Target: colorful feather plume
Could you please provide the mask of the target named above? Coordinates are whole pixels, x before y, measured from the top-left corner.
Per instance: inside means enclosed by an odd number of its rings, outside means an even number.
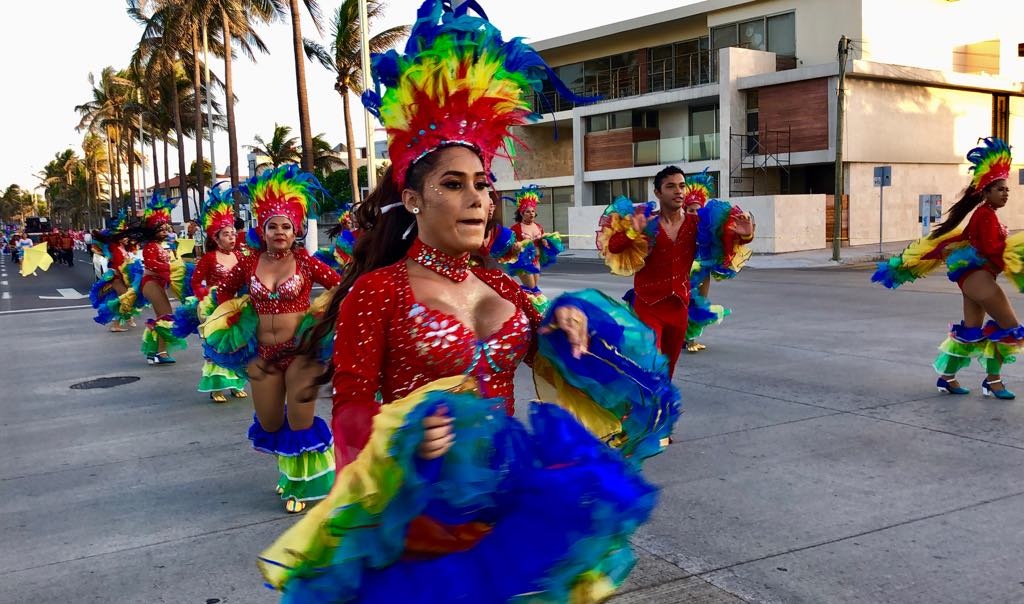
[[[271,170],[267,170],[240,185],[239,189],[251,201],[253,213],[257,216],[258,225],[261,229],[271,217],[283,216],[289,219],[298,236],[305,232],[306,218],[316,218],[318,208],[317,197],[327,195],[326,191],[313,174],[304,172],[296,164],[287,164]]]
[[[898,255],[892,257],[887,261],[878,263],[871,280],[891,289],[925,276],[943,264],[948,253],[967,245],[964,239],[962,229],[958,228],[938,238],[925,237],[913,242]]]
[[[580,102],[591,100],[575,96],[554,74],[537,52],[517,38],[505,42],[500,31],[488,21],[476,2],[465,2],[454,8],[446,0],[426,0],[420,7],[403,53],[393,50],[372,56],[372,71],[375,87],[363,93],[362,102],[381,121],[388,133],[388,151],[393,164],[395,185],[404,186],[407,171],[417,160],[442,147],[456,145],[474,149],[480,156],[487,172],[495,154],[508,158],[515,154],[507,142],[512,128],[537,118],[531,106],[532,94],[543,92],[545,82],[551,83],[561,96]],[[469,14],[470,8],[480,16]]]
[[[1008,178],[1011,168],[1011,147],[999,138],[989,137],[982,140],[983,145],[974,148],[968,152],[966,157],[973,165],[971,186],[976,190],[982,190],[996,180]]]
[[[201,227],[209,239],[213,241],[220,230],[229,227],[234,228],[233,189],[229,186],[221,188],[222,183],[217,183],[210,189],[207,199],[202,208]]]
[[[519,212],[521,212],[529,209],[536,210],[540,201],[543,197],[543,193],[539,189],[538,185],[530,185],[522,187],[515,195],[514,201]]]
[[[707,167],[700,173],[685,177],[684,187],[683,191],[684,195],[684,205],[700,205],[702,208],[712,196],[714,188],[714,179],[708,172]]]
[[[607,207],[599,221],[596,243],[600,254],[613,274],[630,277],[642,268],[654,244],[658,228],[658,221],[654,213],[656,206],[655,202],[636,204],[624,196],[618,198]]]
[[[168,198],[159,191],[155,191],[153,195],[145,207],[143,215],[143,224],[147,227],[154,228],[162,224],[166,224],[171,222],[171,211],[175,207],[177,198]]]

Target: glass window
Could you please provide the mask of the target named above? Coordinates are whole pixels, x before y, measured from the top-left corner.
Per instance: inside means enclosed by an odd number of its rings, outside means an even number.
[[[651,91],[659,91],[671,89],[675,86],[672,77],[674,68],[673,63],[673,45],[666,45],[649,49],[650,60],[648,68],[648,89]]]
[[[783,14],[771,16],[767,18],[767,50],[782,56],[792,57],[796,56],[795,29],[795,13],[791,12]]]
[[[609,115],[609,129],[616,129],[631,128],[633,120],[632,117],[632,111],[621,111]]]
[[[609,96],[610,86],[610,65],[608,56],[600,58],[588,60],[584,62],[584,77],[586,94],[591,95],[598,95]]]
[[[557,231],[563,233],[569,233],[568,214],[568,209],[573,206],[574,200],[574,187],[558,187],[550,189],[550,200],[553,211],[553,218],[551,224],[544,227],[549,231]]]
[[[608,114],[601,114],[588,117],[587,120],[587,132],[598,132],[608,130],[609,126],[608,120],[609,116]]]
[[[751,49],[765,51],[767,46],[764,33],[765,23],[763,17],[758,19],[745,22],[739,24],[739,46]]]
[[[713,28],[711,31],[711,47],[716,50],[718,49],[736,46],[738,43],[738,36],[736,23]]]
[[[691,135],[709,134],[718,132],[718,106],[709,106],[711,107],[695,108],[691,109],[689,116],[689,126]]]
[[[602,181],[594,183],[594,205],[608,205],[615,199],[621,196],[625,196],[633,201],[637,203],[647,201],[650,195],[646,188],[646,179],[642,178],[636,178],[634,179],[625,179],[606,181]]]

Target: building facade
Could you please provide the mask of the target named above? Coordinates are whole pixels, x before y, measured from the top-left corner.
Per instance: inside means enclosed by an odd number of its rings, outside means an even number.
[[[576,104],[550,89],[534,96],[534,105],[544,118],[515,132],[521,143],[514,161],[495,161],[496,187],[507,196],[524,184],[537,184],[546,192],[539,219],[547,229],[573,234],[591,234],[604,207],[620,194],[642,202],[653,198],[653,175],[665,165],[677,165],[688,173],[706,169],[717,177],[719,197],[731,199],[755,214],[759,228],[754,251],[771,253],[827,247],[832,231],[840,68],[836,52],[843,35],[850,39],[844,82],[843,162],[845,207],[841,217],[844,245],[913,239],[922,234],[921,195],[940,195],[946,208],[956,200],[968,180],[964,154],[983,136],[997,135],[1024,151],[1024,60],[1018,54],[1024,5],[1013,0],[744,0],[706,0],[697,4],[533,43],[564,82],[578,95],[601,98],[596,103]],[[1001,215],[1010,228],[1024,228],[1019,166],[1014,165],[1010,206]],[[892,186],[884,189],[882,203],[872,175],[876,166],[891,166]],[[593,240],[572,238],[571,248],[593,249]],[[940,209],[924,207],[930,217]]]

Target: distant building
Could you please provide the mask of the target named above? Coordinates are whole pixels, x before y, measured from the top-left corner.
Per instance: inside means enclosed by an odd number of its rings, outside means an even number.
[[[892,185],[884,192],[884,240],[905,240],[920,237],[919,195],[940,194],[947,209],[968,181],[964,155],[982,136],[999,135],[1019,150],[1011,182],[1013,198],[1024,201],[1017,173],[1024,160],[1024,61],[1018,53],[1021,6],[1018,2],[914,0],[706,0],[699,3],[532,43],[574,93],[603,97],[598,103],[577,106],[551,89],[534,96],[534,107],[544,118],[514,133],[527,146],[518,150],[514,166],[506,160],[495,160],[496,186],[507,196],[524,184],[538,184],[546,195],[538,218],[546,229],[577,234],[592,234],[603,208],[620,194],[641,201],[653,199],[653,174],[672,163],[689,173],[707,169],[716,176],[720,195],[753,211],[759,222],[755,251],[775,252],[826,247],[832,233],[838,76],[837,45],[843,34],[853,40],[846,68],[846,103],[843,160],[847,203],[843,218],[843,239],[854,245],[879,241],[879,194],[873,183],[873,167],[892,165]],[[1012,228],[1024,228],[1024,202],[1003,209],[1002,218]],[[593,248],[593,241],[580,237],[569,242],[573,248]]]

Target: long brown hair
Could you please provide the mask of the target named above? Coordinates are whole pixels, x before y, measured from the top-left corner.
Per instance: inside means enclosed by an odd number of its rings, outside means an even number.
[[[297,348],[297,354],[318,358],[320,351],[320,344],[334,329],[341,304],[358,278],[377,269],[393,264],[404,258],[416,237],[415,216],[399,206],[382,213],[382,208],[395,203],[400,203],[402,190],[395,185],[393,179],[393,168],[389,166],[377,186],[364,201],[353,208],[353,224],[360,231],[353,248],[353,260],[346,269],[322,318],[305,335]],[[434,168],[439,161],[441,154],[438,150],[429,154],[413,165],[406,174],[406,187],[422,194],[425,176]],[[334,369],[332,362],[328,362],[323,373],[315,380],[317,385],[327,384],[333,375]]]
[[[963,221],[966,216],[980,204],[983,199],[983,193],[991,189],[992,183],[981,190],[977,190],[970,186],[966,189],[959,200],[951,206],[946,214],[946,218],[929,236],[929,238],[936,239],[948,233],[954,229]]]

